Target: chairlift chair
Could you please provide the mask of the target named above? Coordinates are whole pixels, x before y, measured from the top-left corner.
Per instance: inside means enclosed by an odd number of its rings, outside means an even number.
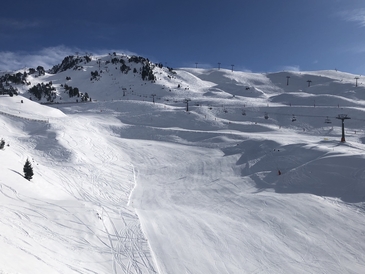
[[[327,115],[327,119],[326,117],[325,122],[326,124],[330,124],[331,122],[330,117],[329,119]]]
[[[296,121],[296,117],[293,113],[292,120],[291,119],[292,122]]]
[[[267,119],[269,118],[268,113],[265,112],[264,118]]]
[[[242,115],[246,115],[246,113],[244,109],[242,112]]]

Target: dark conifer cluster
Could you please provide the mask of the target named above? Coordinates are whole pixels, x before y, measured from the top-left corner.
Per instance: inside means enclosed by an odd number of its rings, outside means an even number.
[[[89,55],[81,56],[74,56],[72,55],[65,57],[62,62],[63,63],[53,66],[48,72],[54,74],[65,71],[69,69],[78,70],[82,69],[82,66],[79,64],[86,64],[90,62],[92,60],[90,56]]]
[[[45,97],[47,101],[52,102],[56,97],[56,88],[52,86],[52,82],[50,82],[45,84],[43,83],[39,83],[36,85],[35,85],[29,89],[29,92],[33,95],[39,100],[41,100],[42,97]]]

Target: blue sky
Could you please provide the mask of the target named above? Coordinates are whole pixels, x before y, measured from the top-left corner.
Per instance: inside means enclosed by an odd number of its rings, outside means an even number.
[[[81,53],[106,54],[113,51],[137,54],[174,68],[183,67],[205,67],[217,67],[219,61],[222,67],[231,69],[232,63],[235,70],[247,70],[255,72],[269,72],[285,70],[307,70],[336,69],[357,74],[365,74],[365,1],[361,0],[198,0],[98,0],[51,1],[39,0],[28,1],[12,0],[2,0],[0,23],[0,70],[13,69],[41,65],[48,67],[61,62],[64,57],[70,54]]]

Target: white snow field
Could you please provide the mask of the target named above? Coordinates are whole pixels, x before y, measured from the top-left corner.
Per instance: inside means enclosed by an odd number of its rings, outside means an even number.
[[[29,98],[28,87],[19,86],[20,96],[0,95],[0,137],[7,142],[0,155],[0,273],[167,273],[220,274],[229,273],[365,273],[365,89],[361,76],[356,88],[354,75],[337,71],[258,73],[211,69],[177,69],[175,74],[167,69],[155,67],[156,82],[143,81],[137,73],[122,73],[106,62],[110,56],[103,56],[103,73],[99,80],[90,81],[90,73],[100,65],[96,57],[80,70],[69,70],[37,77],[27,76],[32,84],[51,81],[57,88],[57,104],[43,105]],[[61,87],[66,76],[72,77],[68,84],[90,94],[93,102],[75,103],[75,98],[66,98]],[[23,177],[23,167],[27,157],[33,166],[34,175],[30,182]],[[345,126],[346,142],[341,142],[341,120],[335,118],[340,114],[346,114]]]

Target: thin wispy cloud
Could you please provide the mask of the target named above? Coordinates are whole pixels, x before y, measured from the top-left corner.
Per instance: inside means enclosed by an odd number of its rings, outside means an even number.
[[[357,23],[360,27],[365,27],[365,9],[359,9],[357,10],[349,10],[340,12],[339,14],[342,19],[349,22],[353,22]]]
[[[88,50],[77,48],[72,48],[61,45],[61,46],[52,47],[44,48],[38,51],[32,52],[16,51],[12,52],[8,51],[0,51],[0,71],[13,71],[22,69],[27,68],[41,66],[45,68],[45,69],[49,69],[58,64],[62,62],[62,61],[66,56],[79,54],[80,55],[90,54],[95,56],[102,55],[110,53],[115,52],[119,54],[136,55],[136,54],[130,51],[126,50],[106,49],[94,50]]]
[[[337,50],[341,54],[349,54],[347,53],[356,54],[364,54],[365,52],[365,43],[358,43],[355,45],[343,46]]]
[[[42,66],[47,69],[59,63],[65,57],[71,54],[74,54],[75,50],[62,46],[55,47],[42,49],[36,52],[27,52],[19,51],[15,52],[5,51],[0,51],[0,71],[12,71],[31,67]]]
[[[300,71],[300,66],[298,65],[291,65],[287,66],[282,66],[280,69],[280,70],[285,71]]]
[[[7,18],[0,18],[0,26],[3,28],[17,30],[27,29],[34,28],[41,26],[41,22],[36,20],[18,20]]]
[[[95,56],[99,56],[104,55],[110,53],[114,53],[114,52],[121,55],[123,54],[131,56],[134,55],[140,55],[136,53],[128,50],[118,49],[99,49],[97,50],[86,51],[88,52]]]
[[[238,71],[250,73],[253,71],[251,70],[246,68],[245,66],[241,65],[237,65],[237,66],[235,65],[233,69],[236,71]]]

